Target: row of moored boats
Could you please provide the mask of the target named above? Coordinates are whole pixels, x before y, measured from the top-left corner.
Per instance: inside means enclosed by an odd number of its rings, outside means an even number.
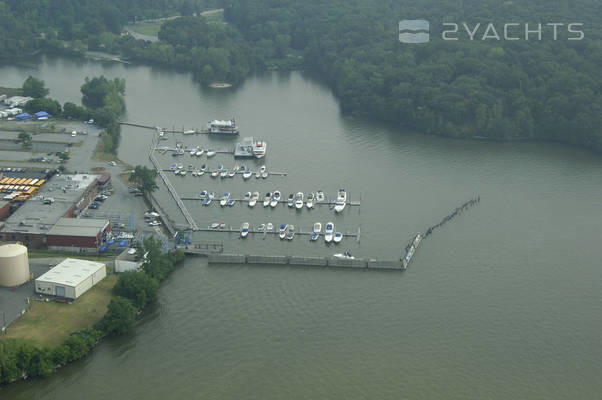
[[[311,210],[316,204],[325,202],[325,196],[323,190],[316,193],[308,193],[306,197],[303,192],[291,193],[286,202],[290,208],[294,208],[301,210],[304,206]],[[265,193],[262,203],[263,207],[268,207],[275,208],[281,202],[283,202],[282,193],[277,191]],[[346,205],[346,193],[344,189],[340,189],[338,194],[337,199],[334,203],[334,208],[336,212],[342,212]],[[247,202],[249,207],[254,207],[260,200],[260,195],[258,191],[253,192],[247,192],[243,197],[242,201]],[[215,192],[201,191],[200,198],[207,207],[215,198]],[[226,191],[221,198],[220,203],[221,206],[230,206],[234,205],[236,201],[230,198],[232,193]]]
[[[332,242],[339,243],[343,240],[343,232],[335,232],[335,226],[333,222],[328,222],[323,231],[321,222],[316,222],[313,227],[311,238],[310,241],[317,241],[322,233],[323,233],[325,242],[330,243]],[[292,240],[295,235],[295,228],[293,224],[281,224],[279,228],[278,233],[280,239]],[[247,237],[250,231],[250,225],[248,222],[245,222],[241,225],[240,234],[242,238]],[[272,223],[261,224],[257,232],[265,232],[263,233],[271,232],[274,228]],[[218,223],[216,226],[212,226],[213,229],[217,229],[220,227]]]

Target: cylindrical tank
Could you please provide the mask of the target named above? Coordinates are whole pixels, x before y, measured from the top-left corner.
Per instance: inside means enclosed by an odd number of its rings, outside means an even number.
[[[19,244],[6,244],[0,246],[0,286],[18,286],[28,281],[29,279],[29,267],[27,247]]]

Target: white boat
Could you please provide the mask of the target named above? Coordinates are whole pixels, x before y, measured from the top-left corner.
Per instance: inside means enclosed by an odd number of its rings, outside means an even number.
[[[322,229],[322,225],[320,222],[316,222],[313,227],[313,232],[311,238],[312,241],[316,241],[318,239]]]
[[[262,173],[260,169],[255,173],[255,175],[256,179],[260,178]]]
[[[220,206],[222,206],[222,207],[226,206],[228,202],[230,197],[230,193],[229,192],[225,192],[220,201]]]
[[[349,251],[346,251],[343,253],[334,254],[333,257],[341,259],[355,259],[355,257],[351,255]]]
[[[316,203],[324,202],[325,200],[325,196],[323,191],[322,190],[318,190],[316,196]]]
[[[290,194],[289,194],[287,202],[288,207],[294,207],[295,198],[293,193],[292,193]]]
[[[287,224],[281,224],[280,228],[279,229],[279,235],[280,239],[284,239],[286,237],[288,226]]]
[[[182,134],[188,135],[193,134],[196,132],[193,130],[186,130],[182,132],[184,133]]]
[[[267,174],[266,165],[262,165],[258,171],[256,173],[256,178],[264,177],[265,174]],[[265,176],[267,179],[267,175]]]
[[[281,196],[281,192],[279,191],[275,191],[271,199],[270,204],[271,207],[274,208],[277,206],[280,200]]]
[[[334,239],[333,239],[335,243],[337,243],[341,242],[342,238],[343,238],[343,234],[340,232],[336,232],[334,235]]]
[[[265,141],[259,140],[261,141],[254,141],[253,144],[253,155],[257,158],[262,158],[265,156],[267,149],[267,144]]]
[[[337,200],[336,200],[334,209],[337,213],[343,211],[346,205],[347,199],[347,195],[345,190],[344,189],[340,189],[337,196]]]
[[[198,148],[195,154],[198,157],[204,154],[204,149],[200,148]]]
[[[249,231],[249,224],[250,223],[246,222],[242,224],[241,229],[241,237],[244,238],[248,235]]]
[[[273,229],[273,225],[270,221],[270,223],[267,223],[266,228],[267,231],[272,231]]]
[[[254,191],[252,194],[248,204],[249,207],[254,207],[256,204],[259,198],[259,193],[258,191]]]
[[[295,228],[293,224],[289,225],[287,230],[286,237],[287,240],[293,240],[295,233]]]
[[[210,148],[209,148],[206,153],[207,157],[211,157],[215,156],[216,153],[214,149]]]
[[[306,206],[308,209],[312,209],[314,207],[314,203],[315,197],[313,193],[308,193],[306,201]]]
[[[253,174],[251,170],[245,170],[243,173],[243,179],[246,180],[250,178]]]
[[[214,178],[218,176],[219,175],[219,171],[217,170],[213,170],[211,174],[211,177]]]
[[[206,197],[203,203],[204,206],[209,206],[214,198],[214,196],[215,196],[213,192],[209,192]]]
[[[263,203],[263,207],[268,207],[270,204],[272,196],[272,193],[268,191],[264,197]]]
[[[187,173],[187,171],[185,170],[181,170],[179,175],[181,176],[185,176]]]
[[[229,199],[227,204],[230,208],[231,207],[235,204],[236,200],[232,199]]]
[[[224,222],[219,222],[221,223],[212,223],[211,225],[211,229],[225,229],[226,226]]]
[[[208,193],[208,192],[204,190],[200,192],[200,199],[203,200],[207,197]]]
[[[201,170],[197,170],[196,172],[197,172],[196,176],[199,177],[204,175],[205,171]]]
[[[236,175],[237,171],[237,168],[239,167],[236,167],[228,172],[228,176],[232,178],[233,177]]]
[[[220,174],[220,177],[223,178],[227,177],[228,175],[228,171],[227,169],[223,169]]]
[[[224,166],[220,164],[221,165],[218,165],[217,169],[220,173],[224,170]]]
[[[334,223],[330,222],[329,221],[326,225],[325,229],[325,233],[324,237],[326,242],[329,243],[333,240],[334,228]]]
[[[303,208],[304,202],[303,203],[304,196],[302,192],[298,192],[295,197],[295,208],[299,210]]]
[[[206,170],[207,172],[207,166],[206,164],[202,164],[200,168],[200,171],[204,173]]]
[[[235,135],[239,134],[239,130],[237,126],[234,118],[228,120],[214,120],[207,123],[207,128],[208,132],[214,134]]]
[[[174,169],[174,174],[176,175],[180,175],[180,170],[176,169],[175,171]]]
[[[246,194],[245,192],[244,199],[245,201],[249,202],[251,198],[252,195],[251,192],[247,192]]]

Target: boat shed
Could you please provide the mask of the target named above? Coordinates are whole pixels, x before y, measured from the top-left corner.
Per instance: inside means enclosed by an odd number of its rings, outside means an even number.
[[[102,263],[85,260],[67,258],[63,261],[35,280],[35,292],[37,293],[71,299],[76,299],[96,284],[106,277],[106,265]]]
[[[111,229],[110,223],[108,219],[78,218],[68,218],[62,217],[47,233],[47,244],[49,249],[63,251],[73,251],[82,253],[89,252],[97,253]]]

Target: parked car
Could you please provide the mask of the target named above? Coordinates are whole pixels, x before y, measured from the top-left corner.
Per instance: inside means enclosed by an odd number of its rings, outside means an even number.
[[[91,204],[87,207],[90,209],[97,209],[99,208],[98,204],[94,203]]]
[[[110,161],[109,160],[108,165],[112,166],[116,166],[117,165],[115,161]]]
[[[142,192],[136,192],[135,195],[136,197],[140,197],[144,195],[143,194]]]
[[[71,136],[74,137],[78,136],[77,135],[77,133],[75,130],[71,132]]]

